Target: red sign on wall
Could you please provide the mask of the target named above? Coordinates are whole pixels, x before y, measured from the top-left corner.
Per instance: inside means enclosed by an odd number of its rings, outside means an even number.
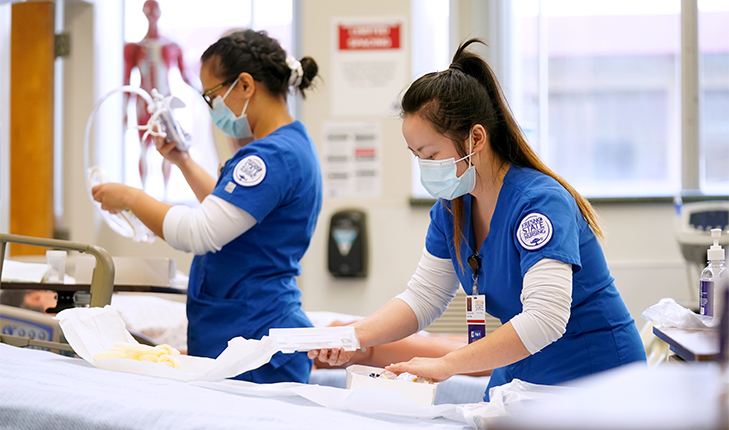
[[[343,25],[339,24],[339,50],[375,50],[400,49],[400,36],[401,24],[363,24]]]

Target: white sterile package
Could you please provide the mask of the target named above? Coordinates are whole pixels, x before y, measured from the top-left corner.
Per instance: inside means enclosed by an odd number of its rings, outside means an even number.
[[[674,299],[669,298],[665,298],[660,300],[657,304],[651,306],[644,310],[640,317],[651,322],[658,327],[673,327],[685,329],[700,329],[712,327],[712,317],[709,316],[699,315],[677,303]]]
[[[292,353],[298,351],[306,351],[318,349],[323,349],[342,348],[346,351],[355,351],[361,348],[353,326],[340,326],[338,327],[317,327],[295,328],[278,328],[269,330],[269,337],[275,340],[280,351],[286,353]]]
[[[110,306],[102,308],[72,308],[61,311],[56,317],[69,344],[79,356],[96,367],[106,369],[147,375],[185,381],[199,380],[208,381],[216,381],[231,377],[259,367],[269,362],[278,349],[275,341],[267,336],[259,340],[250,340],[239,337],[230,340],[226,349],[215,359],[183,355],[176,356],[180,366],[176,369],[160,363],[121,358],[111,358],[94,360],[95,355],[119,348],[122,344],[133,348],[139,344],[126,329],[125,325],[118,312]]]

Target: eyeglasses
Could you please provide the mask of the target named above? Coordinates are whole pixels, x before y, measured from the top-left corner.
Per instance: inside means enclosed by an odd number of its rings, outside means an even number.
[[[236,81],[237,78],[233,78],[218,85],[202,93],[201,96],[211,109],[213,108],[212,101],[212,97],[211,99],[210,95],[224,87]]]

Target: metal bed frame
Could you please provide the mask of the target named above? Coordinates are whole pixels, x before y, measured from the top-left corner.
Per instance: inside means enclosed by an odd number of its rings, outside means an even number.
[[[114,285],[115,268],[111,255],[103,248],[93,245],[70,241],[33,237],[11,234],[0,234],[0,277],[1,279],[7,243],[13,243],[50,248],[52,249],[71,250],[93,255],[97,261],[93,273],[90,288],[90,307],[103,307],[110,304]],[[0,342],[20,347],[28,346],[73,352],[72,348],[68,344],[57,342],[44,341],[7,334],[0,334]]]

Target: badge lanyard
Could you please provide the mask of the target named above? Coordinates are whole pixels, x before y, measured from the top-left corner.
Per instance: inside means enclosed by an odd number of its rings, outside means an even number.
[[[485,307],[486,300],[485,295],[478,293],[478,272],[481,268],[481,260],[477,253],[468,257],[468,264],[473,272],[472,276],[473,280],[472,294],[466,296],[466,320],[468,328],[468,342],[471,343],[480,339],[486,335],[485,330],[485,320],[486,316]]]

